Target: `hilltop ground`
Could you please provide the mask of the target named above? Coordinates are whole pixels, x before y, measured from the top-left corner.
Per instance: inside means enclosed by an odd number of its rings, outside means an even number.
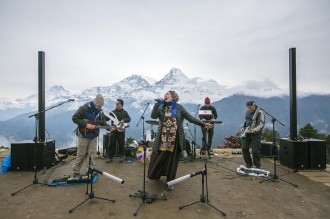
[[[199,201],[202,190],[202,176],[198,175],[175,185],[175,190],[168,192],[168,200],[159,199],[152,203],[143,204],[138,211],[136,218],[152,219],[157,218],[185,218],[189,219],[212,218],[329,218],[330,212],[330,173],[326,171],[300,171],[296,173],[284,166],[277,164],[277,173],[280,178],[299,186],[295,187],[281,180],[267,181],[262,183],[258,182],[265,178],[237,175],[236,170],[243,162],[241,155],[222,154],[208,159],[207,166],[208,172],[207,176],[208,192],[210,204],[226,213],[226,217],[206,203],[198,203],[179,210],[179,206]],[[121,163],[116,157],[112,163],[106,164],[104,159],[98,158],[96,166],[101,170],[125,180],[125,184],[119,184],[101,175],[93,185],[95,196],[103,198],[116,199],[115,203],[99,199],[88,200],[71,213],[68,211],[87,198],[85,185],[51,187],[47,185],[33,185],[11,197],[12,193],[32,183],[34,176],[34,172],[10,172],[0,175],[0,218],[134,218],[133,214],[141,203],[141,199],[128,196],[143,189],[143,164],[137,161]],[[73,160],[67,159],[66,161],[46,170],[37,173],[38,181],[42,183],[49,182],[55,178],[72,173],[71,168]],[[180,162],[177,175],[179,177],[204,168],[205,159],[197,159],[191,162]],[[165,191],[165,182],[163,178],[159,181],[146,180],[146,190],[149,194],[156,194],[160,199],[160,194]],[[273,159],[262,158],[263,169],[268,170],[273,174]],[[316,182],[305,175],[314,175],[319,177],[324,182]]]

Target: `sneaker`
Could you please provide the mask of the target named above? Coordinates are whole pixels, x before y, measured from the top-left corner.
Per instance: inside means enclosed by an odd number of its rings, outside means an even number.
[[[106,161],[106,163],[111,163],[112,162],[112,158],[108,158]]]
[[[167,187],[168,192],[169,191],[173,191],[174,189],[174,185],[171,185]]]

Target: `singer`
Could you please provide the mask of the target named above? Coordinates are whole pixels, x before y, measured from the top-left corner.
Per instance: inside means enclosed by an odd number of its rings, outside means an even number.
[[[154,142],[153,153],[152,153],[148,170],[148,179],[160,179],[161,176],[166,176],[167,183],[168,182],[175,179],[180,156],[181,151],[186,158],[187,152],[186,153],[183,123],[184,119],[201,127],[212,128],[214,125],[205,123],[197,119],[188,113],[182,105],[178,104],[179,98],[178,94],[174,91],[170,90],[164,96],[164,100],[155,100],[157,101],[152,110],[151,115],[151,119],[159,119],[159,124],[157,134]],[[174,185],[170,185],[166,188],[170,191],[174,189]]]
[[[101,109],[104,104],[104,99],[101,94],[97,94],[93,101],[87,102],[76,111],[72,117],[72,121],[78,126],[76,130],[77,142],[77,154],[75,162],[73,165],[74,177],[80,177],[80,171],[84,158],[87,153],[87,161],[91,156],[91,160],[90,164],[92,169],[95,164],[95,159],[97,144],[97,138],[99,135],[99,129],[95,127],[100,125],[107,126],[111,126],[106,122],[106,118]],[[86,172],[88,171],[89,167],[87,164]],[[88,164],[90,162],[85,162]]]

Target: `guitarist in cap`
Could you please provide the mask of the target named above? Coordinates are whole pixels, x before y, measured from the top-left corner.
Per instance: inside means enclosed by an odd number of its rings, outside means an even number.
[[[125,124],[130,123],[131,119],[127,111],[123,109],[124,101],[121,99],[117,99],[117,100],[115,104],[115,109],[111,112],[115,115],[119,122],[118,124],[114,124],[112,120],[112,125],[110,129],[111,133],[110,134],[110,143],[109,147],[114,148],[116,148],[116,143],[118,143],[119,149],[120,163],[124,163],[125,143]],[[108,154],[109,159],[106,161],[107,163],[112,162],[112,158],[111,149],[107,151],[111,154]]]
[[[74,164],[73,165],[74,177],[80,177],[80,170],[84,160],[86,153],[87,155],[87,170],[88,168],[88,161],[91,156],[91,167],[95,166],[95,160],[97,144],[97,138],[99,135],[99,129],[100,125],[110,127],[105,120],[108,120],[104,115],[101,108],[104,104],[104,99],[101,94],[97,94],[93,101],[87,102],[76,111],[72,117],[72,121],[78,125],[76,130],[77,140],[77,156]]]
[[[245,121],[241,129],[242,137],[241,144],[243,156],[247,168],[252,168],[252,160],[257,169],[261,167],[260,157],[261,141],[261,135],[265,122],[265,116],[263,111],[259,109],[254,101],[247,101],[246,106],[247,110],[245,116]],[[250,144],[252,149],[253,161],[251,158],[249,150]]]

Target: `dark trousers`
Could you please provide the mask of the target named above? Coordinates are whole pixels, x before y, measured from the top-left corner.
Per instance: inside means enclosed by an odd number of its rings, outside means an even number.
[[[253,163],[256,167],[260,167],[261,165],[260,158],[261,140],[261,135],[257,134],[258,135],[254,135],[248,134],[247,137],[242,138],[241,143],[242,151],[244,160],[247,166],[252,166],[252,161],[249,150],[251,144],[252,149]]]
[[[116,143],[118,143],[119,152],[119,156],[124,156],[125,152],[125,133],[124,131],[122,132],[114,131],[110,133],[110,143],[109,147],[114,148],[116,148]],[[112,154],[109,154],[109,157],[113,157],[113,155]],[[110,152],[108,153],[111,153],[111,150],[107,150]]]
[[[202,141],[203,145],[203,150],[208,149],[210,149],[212,145],[212,141],[214,132],[214,128],[206,129],[207,128],[202,128],[202,133],[203,137]]]

